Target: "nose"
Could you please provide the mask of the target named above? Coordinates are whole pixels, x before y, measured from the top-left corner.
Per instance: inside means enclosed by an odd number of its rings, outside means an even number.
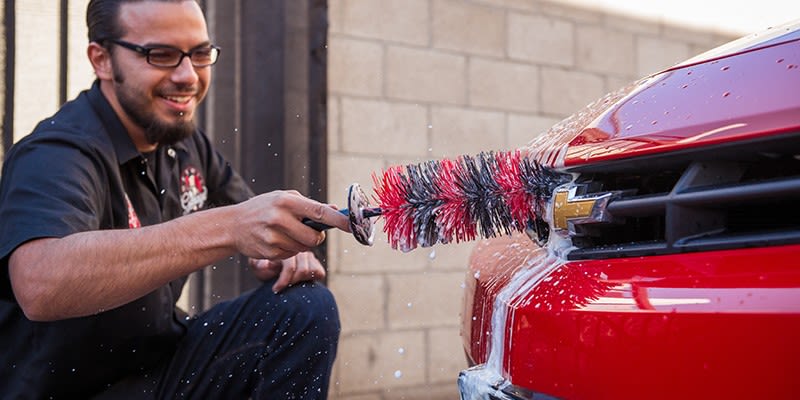
[[[171,79],[176,83],[189,84],[193,84],[197,82],[199,78],[196,68],[193,66],[189,57],[184,57],[178,65],[174,69],[171,75]]]

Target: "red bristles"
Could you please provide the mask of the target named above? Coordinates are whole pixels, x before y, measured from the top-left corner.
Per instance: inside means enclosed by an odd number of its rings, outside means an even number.
[[[520,168],[522,157],[519,151],[513,152],[497,153],[495,157],[497,169],[494,174],[495,179],[502,190],[502,194],[508,206],[513,220],[517,227],[524,227],[531,215],[531,210],[535,200],[533,195],[525,191]]]
[[[476,236],[476,227],[470,215],[468,203],[464,195],[463,187],[459,185],[465,172],[459,163],[446,159],[441,161],[441,167],[437,181],[441,194],[442,204],[437,215],[443,243],[469,241],[474,240]]]
[[[397,248],[402,243],[412,243],[416,242],[411,215],[413,210],[407,202],[407,199],[410,185],[407,178],[403,173],[403,168],[399,166],[393,166],[384,172],[380,180],[377,175],[373,174],[373,178],[375,185],[375,193],[379,201],[380,206],[385,225],[384,231],[388,233],[390,243],[393,248]]]

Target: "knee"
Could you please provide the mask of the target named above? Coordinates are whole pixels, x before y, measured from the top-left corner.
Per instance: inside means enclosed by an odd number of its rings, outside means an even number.
[[[338,328],[339,321],[338,307],[332,294],[328,288],[319,282],[304,282],[293,286],[284,291],[286,296],[289,297],[288,303],[292,303],[297,310],[298,314],[307,315],[309,319],[320,321],[333,321]]]
[[[271,301],[279,307],[284,321],[290,321],[295,328],[307,332],[311,331],[324,338],[334,337],[338,339],[340,328],[340,322],[337,304],[330,290],[319,282],[303,282],[292,286],[276,294],[271,292],[271,283],[265,284],[260,291],[266,291],[267,296],[274,296]]]

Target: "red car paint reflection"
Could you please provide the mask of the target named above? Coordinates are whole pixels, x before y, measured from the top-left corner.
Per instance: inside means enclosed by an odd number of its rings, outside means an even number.
[[[800,382],[795,377],[800,368],[800,270],[797,257],[800,253],[800,245],[624,259],[568,262],[554,270],[531,291],[509,302],[513,305],[506,322],[510,335],[506,338],[503,371],[517,385],[562,398],[670,398],[688,396],[695,398],[787,398],[800,391]],[[521,260],[541,251],[524,236],[503,240],[505,245],[516,243],[517,249],[507,263],[496,263],[484,254],[497,250],[497,242],[482,244],[471,261],[476,287],[471,315],[480,316],[464,336],[465,344],[476,363],[486,363],[487,333],[491,332],[491,308],[486,308]]]
[[[796,90],[786,90],[786,86],[800,88],[800,38],[760,50],[757,57],[747,53],[669,71],[655,77],[609,109],[594,123],[586,128],[571,141],[565,161],[566,166],[678,150],[734,140],[740,140],[797,128],[800,111],[800,97]]]

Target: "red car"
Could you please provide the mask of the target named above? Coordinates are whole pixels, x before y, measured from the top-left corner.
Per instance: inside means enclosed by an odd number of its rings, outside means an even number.
[[[556,126],[530,146],[532,157],[572,176],[573,181],[555,190],[538,233],[481,241],[474,250],[467,279],[462,328],[463,344],[472,367],[459,374],[461,399],[517,399],[800,398],[800,21],[732,42],[606,96]]]

